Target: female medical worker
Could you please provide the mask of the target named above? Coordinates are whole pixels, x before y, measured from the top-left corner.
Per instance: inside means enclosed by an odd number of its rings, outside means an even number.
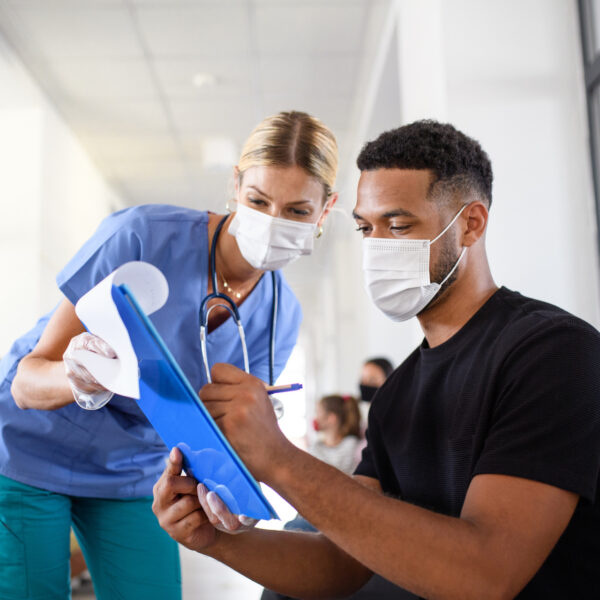
[[[278,291],[274,376],[282,370],[296,341],[301,315],[298,303],[281,274],[263,276],[263,271],[276,270],[312,248],[313,241],[336,197],[332,192],[337,166],[337,149],[334,136],[320,121],[304,113],[290,112],[268,118],[257,126],[245,144],[235,173],[237,212],[225,216],[165,205],[149,205],[126,209],[107,218],[56,278],[66,298],[16,343],[0,364],[0,599],[63,599],[69,597],[69,528],[73,526],[85,556],[99,600],[110,598],[171,600],[181,596],[178,548],[159,526],[151,510],[152,487],[163,469],[166,449],[133,400],[115,395],[101,410],[85,411],[72,401],[81,381],[71,372],[71,388],[62,357],[71,340],[78,335],[88,336],[73,309],[81,296],[120,265],[131,260],[149,261],[163,271],[169,283],[169,299],[151,318],[194,387],[199,390],[206,381],[199,340],[199,312],[202,299],[214,291],[209,274],[211,245],[219,224],[223,223],[214,254],[218,291],[227,293],[238,306],[245,332],[251,373],[269,381],[269,342],[274,285]],[[227,362],[243,366],[238,330],[227,311],[219,307],[209,314],[207,347],[210,363]]]

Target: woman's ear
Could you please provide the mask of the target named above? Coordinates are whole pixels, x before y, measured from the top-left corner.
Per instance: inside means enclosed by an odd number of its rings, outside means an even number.
[[[461,217],[464,222],[464,227],[462,235],[462,246],[468,247],[471,246],[484,236],[488,219],[488,208],[482,201],[476,201],[469,204],[465,209]]]
[[[328,197],[323,211],[319,220],[317,224],[318,228],[322,226],[327,216],[337,201],[338,199],[338,193],[333,191]]]
[[[236,164],[233,168],[234,191],[235,193],[236,199],[236,201],[239,194],[240,184],[240,172],[239,168]]]

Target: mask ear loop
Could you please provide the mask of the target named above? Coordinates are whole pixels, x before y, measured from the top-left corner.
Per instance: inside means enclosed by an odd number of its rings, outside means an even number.
[[[466,251],[466,247],[463,247],[463,249],[458,259],[453,267],[439,285],[441,289],[444,284],[451,276],[457,268],[463,257]]]
[[[432,240],[430,241],[430,245],[437,241],[438,239],[442,237],[455,222],[463,211],[469,204],[464,204],[445,228],[443,229],[441,233]]]
[[[469,205],[465,203],[462,207],[446,227],[435,239],[430,242],[430,245],[439,239],[456,221],[465,208]],[[440,284],[440,289],[444,284],[451,276],[454,273],[462,259],[466,251],[466,247],[463,247],[462,251],[458,259],[453,267]]]

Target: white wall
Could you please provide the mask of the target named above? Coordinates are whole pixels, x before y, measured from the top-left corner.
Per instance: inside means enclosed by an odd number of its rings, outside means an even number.
[[[552,302],[599,326],[600,316],[598,297],[598,260],[593,193],[587,135],[587,126],[579,25],[575,2],[560,0],[513,0],[501,2],[479,2],[472,0],[453,0],[444,4],[444,26],[449,120],[469,134],[479,139],[490,155],[495,173],[494,198],[490,218],[487,242],[491,266],[497,281],[525,294]]]
[[[6,352],[15,338],[33,325],[39,316],[57,303],[62,296],[53,281],[56,273],[94,229],[102,218],[119,205],[119,200],[103,181],[79,144],[0,36],[0,265],[3,281],[0,299],[0,357]]]
[[[450,122],[480,142],[491,158],[495,174],[494,191],[487,244],[491,266],[497,283],[556,304],[599,326],[598,256],[579,33],[576,3],[562,0],[504,0],[500,2],[473,0],[398,0],[391,5],[389,19],[395,21],[396,33],[386,40],[372,72],[382,71],[371,80],[375,100],[366,106],[368,113],[361,142],[375,137],[383,131],[424,117]],[[357,234],[339,241],[336,261],[340,292],[334,300],[342,315],[338,320],[339,350],[337,380],[338,388],[353,392],[360,363],[368,356],[384,354],[399,362],[423,339],[416,321],[396,324],[386,319],[368,300],[362,287],[360,238]],[[398,105],[388,103],[395,83],[399,86]],[[346,187],[356,187],[357,171],[350,176]]]

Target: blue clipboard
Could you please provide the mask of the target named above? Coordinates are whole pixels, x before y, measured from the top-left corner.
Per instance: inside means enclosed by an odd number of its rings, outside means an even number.
[[[113,286],[111,290],[114,303],[127,330],[138,361],[140,394],[139,406],[169,449],[176,446],[182,451],[184,470],[211,490],[217,493],[232,513],[259,519],[278,518],[277,514],[263,494],[259,486],[210,415],[150,320],[143,311],[127,285]]]

